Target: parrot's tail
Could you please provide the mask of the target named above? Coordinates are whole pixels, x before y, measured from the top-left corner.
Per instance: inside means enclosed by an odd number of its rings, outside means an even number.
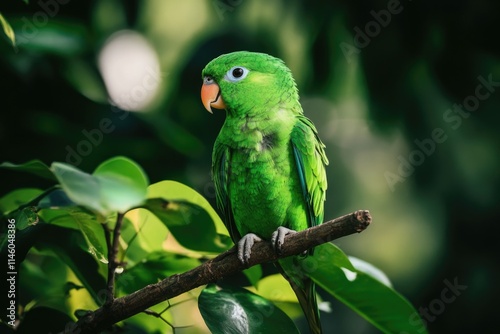
[[[316,284],[308,277],[301,275],[301,277],[289,276],[283,269],[283,267],[277,264],[277,266],[280,270],[282,275],[288,280],[297,297],[308,323],[311,334],[322,334],[322,331],[319,312],[316,295]]]
[[[315,283],[309,278],[303,281],[305,288],[303,289],[291,281],[289,281],[292,288],[297,296],[302,309],[308,322],[311,334],[321,334],[322,332],[319,311],[316,296],[316,292]]]

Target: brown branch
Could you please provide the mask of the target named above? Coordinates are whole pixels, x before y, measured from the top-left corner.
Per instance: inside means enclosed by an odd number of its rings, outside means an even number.
[[[119,249],[119,241],[124,214],[118,213],[115,226],[113,232],[113,236],[112,245],[111,243],[109,230],[105,229],[107,232],[106,237],[108,248],[108,273],[107,286],[108,292],[106,297],[105,306],[109,306],[114,300],[115,286],[115,276],[116,270],[119,264],[117,256]]]
[[[157,283],[149,285],[129,295],[115,299],[110,303],[82,317],[71,329],[71,333],[96,333],[116,323],[143,311],[154,305],[201,286],[248,268],[238,260],[235,247],[187,272],[170,276]],[[332,240],[362,231],[368,227],[372,219],[368,210],[359,210],[352,213],[329,221],[322,224],[294,234],[287,235],[280,255],[276,254],[269,242],[260,242],[255,244],[252,249],[252,256],[249,262],[249,266],[267,262],[272,262],[284,257],[300,254],[313,247]]]

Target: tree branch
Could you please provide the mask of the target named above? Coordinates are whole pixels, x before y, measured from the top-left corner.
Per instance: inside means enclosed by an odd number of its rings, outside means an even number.
[[[108,292],[107,297],[105,302],[105,306],[109,306],[113,302],[114,298],[115,288],[115,276],[116,270],[119,264],[120,264],[117,258],[117,256],[119,249],[119,241],[124,214],[118,212],[116,223],[113,231],[113,235],[112,244],[111,241],[110,234],[106,226],[105,230],[108,249],[108,275],[107,286]]]
[[[83,317],[70,329],[69,333],[96,333],[118,322],[141,312],[154,305],[200,286],[213,282],[224,277],[248,268],[237,259],[236,247],[229,250],[187,272],[170,276],[157,283],[149,285],[129,295],[120,298],[114,299],[112,303],[107,304]],[[287,235],[280,255],[276,254],[270,242],[260,242],[255,244],[252,249],[252,256],[249,262],[249,266],[267,262],[272,262],[288,256],[300,254],[309,249],[332,240],[365,230],[371,222],[372,218],[368,210],[360,210],[329,221],[322,224],[294,234]]]

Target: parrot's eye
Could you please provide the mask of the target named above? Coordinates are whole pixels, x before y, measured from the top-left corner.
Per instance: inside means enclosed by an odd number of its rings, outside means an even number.
[[[249,70],[245,68],[240,66],[238,66],[231,68],[226,74],[226,79],[229,81],[233,82],[237,82],[242,80],[248,75],[249,71]]]
[[[237,78],[241,77],[244,73],[243,69],[241,68],[235,68],[234,70],[233,68],[232,75],[236,78]]]

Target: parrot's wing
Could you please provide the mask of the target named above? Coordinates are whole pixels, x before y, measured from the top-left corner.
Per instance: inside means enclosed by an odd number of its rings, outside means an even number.
[[[298,120],[291,133],[291,139],[294,155],[301,184],[304,198],[307,204],[309,222],[309,226],[315,226],[323,222],[324,212],[324,202],[326,197],[327,181],[325,167],[329,163],[324,150],[325,146],[320,140],[316,129],[313,123],[303,115],[298,115]]]
[[[230,170],[230,149],[225,145],[221,144],[216,141],[213,152],[212,162],[212,175],[216,191],[216,200],[217,206],[222,213],[223,217],[223,221],[230,234],[231,238],[235,244],[241,237],[235,224],[228,192],[229,185],[228,182],[229,178],[228,177]]]

